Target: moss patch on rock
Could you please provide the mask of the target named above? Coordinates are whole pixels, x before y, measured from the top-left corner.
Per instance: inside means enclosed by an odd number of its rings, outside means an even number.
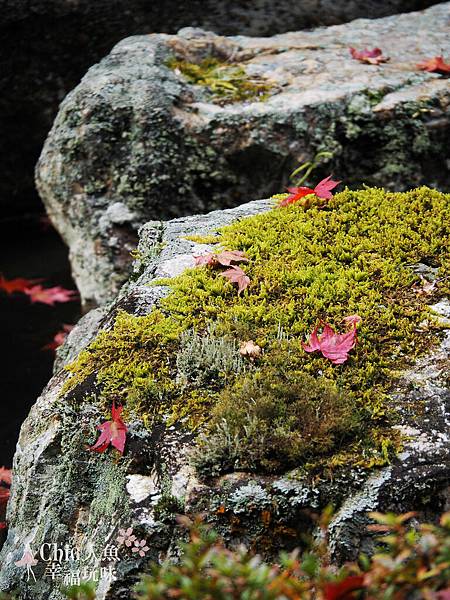
[[[217,247],[245,251],[250,262],[243,266],[252,283],[242,295],[216,270],[205,267],[193,268],[166,282],[173,289],[156,310],[142,318],[120,312],[111,331],[103,331],[68,369],[73,373],[64,390],[79,400],[88,380],[90,395],[94,386],[98,401],[108,411],[113,399],[125,404],[125,417],[140,416],[149,427],[157,421],[174,422],[199,432],[200,451],[194,460],[201,475],[206,476],[241,469],[258,472],[282,472],[297,466],[307,474],[329,473],[342,466],[355,465],[366,468],[386,464],[402,444],[395,426],[401,407],[391,405],[388,393],[395,380],[395,372],[406,367],[438,341],[439,324],[432,319],[428,304],[449,291],[450,259],[450,196],[425,187],[405,193],[388,193],[381,189],[347,190],[336,195],[326,207],[293,205],[246,218],[220,230]],[[345,315],[360,314],[359,342],[346,363],[337,367],[317,353],[308,355],[301,346],[320,319],[340,330]],[[237,342],[253,339],[264,351],[259,359],[232,373],[233,347],[239,364]],[[437,268],[438,285],[426,295],[421,289],[423,283],[412,267],[419,262]],[[186,370],[187,343],[195,368],[192,375]],[[207,369],[211,376],[199,377]]]
[[[223,104],[254,100],[265,100],[273,87],[270,82],[259,77],[251,77],[244,69],[241,64],[227,62],[214,57],[207,57],[196,63],[190,62],[174,57],[167,62],[168,67],[181,73],[190,83],[204,87],[210,92],[212,98],[216,103]]]

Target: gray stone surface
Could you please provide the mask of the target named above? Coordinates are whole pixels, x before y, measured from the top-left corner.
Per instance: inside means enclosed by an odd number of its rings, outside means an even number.
[[[331,524],[330,539],[334,558],[341,561],[355,556],[360,549],[371,550],[372,539],[366,530],[366,510],[400,511],[417,510],[424,516],[432,518],[446,507],[450,477],[450,458],[448,369],[450,365],[450,335],[447,331],[438,348],[403,375],[391,396],[396,407],[420,400],[425,410],[420,420],[405,412],[401,428],[410,438],[403,451],[388,467],[380,469],[369,478],[357,468],[327,483],[319,482],[313,486],[286,476],[263,476],[235,472],[207,482],[198,480],[188,457],[193,444],[191,436],[173,426],[146,431],[139,420],[130,424],[126,454],[118,462],[110,452],[100,455],[85,452],[87,436],[93,436],[93,425],[99,418],[98,408],[89,401],[92,381],[77,387],[71,402],[57,399],[67,374],[61,370],[51,380],[23,425],[14,461],[14,476],[8,512],[9,526],[8,537],[0,555],[0,590],[16,590],[21,600],[62,600],[59,586],[44,576],[44,564],[42,560],[34,567],[37,583],[27,583],[24,569],[15,566],[28,542],[35,553],[43,543],[68,544],[82,550],[89,540],[95,540],[95,552],[100,555],[106,543],[113,543],[119,527],[133,527],[135,533],[147,540],[150,549],[146,557],[156,561],[167,555],[173,556],[180,533],[175,527],[173,514],[207,512],[212,520],[222,506],[240,522],[240,529],[216,521],[215,525],[230,544],[251,543],[255,536],[266,535],[260,512],[270,508],[284,531],[297,532],[297,537],[286,539],[270,534],[273,548],[298,544],[301,534],[312,525],[307,516],[310,509],[319,510],[331,501],[342,506]],[[242,217],[267,210],[273,202],[262,200],[231,209],[198,216],[184,217],[168,222],[151,222],[141,229],[138,261],[134,264],[134,276],[111,305],[87,316],[71,333],[63,355],[71,356],[102,328],[109,328],[119,307],[137,315],[147,314],[168,291],[167,287],[146,285],[156,279],[173,276],[194,263],[191,254],[204,251],[206,246],[187,240],[186,236],[212,234],[220,227]],[[131,599],[130,587],[147,559],[129,555],[117,564],[118,579],[113,585],[103,576],[97,591],[97,600]],[[433,310],[446,318],[450,313],[450,304],[443,299]],[[84,558],[73,561],[72,567],[84,566]]]
[[[167,218],[241,204],[251,196],[265,197],[284,188],[289,172],[324,149],[334,155],[315,175],[315,179],[332,172],[350,186],[366,183],[403,191],[421,183],[449,188],[449,79],[416,70],[416,63],[441,51],[448,56],[450,49],[448,30],[450,3],[446,2],[421,12],[303,32],[286,33],[269,38],[224,37],[194,29],[184,29],[177,35],[136,36],[121,41],[103,61],[90,69],[78,87],[65,98],[37,166],[37,187],[54,223],[69,246],[75,280],[85,303],[103,303],[115,295],[126,276],[139,225],[153,218]],[[183,76],[165,65],[176,54],[194,61],[211,54],[242,63],[249,75],[266,77],[275,87],[267,101],[224,105],[213,103],[204,88],[188,84]],[[350,59],[348,46],[360,48],[380,46],[391,61],[378,67]]]
[[[19,215],[25,210],[39,210],[40,206],[33,184],[33,170],[44,141],[63,98],[77,84],[88,68],[109,52],[113,45],[126,36],[156,32],[174,33],[182,26],[199,26],[224,34],[271,35],[291,29],[344,22],[357,17],[378,17],[401,11],[416,10],[434,4],[437,0],[320,0],[298,0],[294,3],[284,0],[279,0],[276,4],[268,0],[186,0],[182,2],[178,0],[0,0],[0,132],[0,158],[2,165],[2,178],[0,182],[0,200],[3,213]]]

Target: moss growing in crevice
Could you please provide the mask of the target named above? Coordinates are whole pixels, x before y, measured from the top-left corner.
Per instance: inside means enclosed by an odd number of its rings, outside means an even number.
[[[192,84],[199,85],[206,88],[215,102],[219,104],[259,100],[265,100],[273,87],[270,82],[259,77],[253,77],[246,73],[241,64],[223,61],[215,57],[207,57],[196,63],[190,62],[174,57],[168,61],[167,66],[180,73]]]
[[[397,420],[397,407],[390,406],[388,394],[396,370],[406,367],[438,341],[438,326],[430,319],[428,305],[434,298],[418,291],[421,282],[411,267],[419,261],[438,268],[439,279],[450,275],[450,197],[425,187],[405,193],[388,193],[377,188],[355,192],[347,190],[336,195],[325,209],[292,205],[244,219],[221,230],[218,241],[223,248],[246,251],[250,262],[243,267],[251,279],[250,287],[240,296],[219,271],[199,266],[168,282],[173,291],[161,301],[159,309],[142,318],[120,313],[112,330],[102,332],[68,369],[74,374],[65,388],[74,394],[88,376],[96,379],[105,411],[114,399],[126,404],[126,413],[140,416],[149,425],[157,420],[178,421],[190,428],[208,429],[200,443],[203,460],[196,461],[203,475],[214,475],[237,468],[267,472],[282,472],[297,465],[316,475],[341,466],[358,465],[366,468],[387,463],[401,443],[392,426]],[[201,343],[212,330],[219,344],[231,344],[251,339],[263,348],[263,356],[245,373],[220,376],[221,369],[213,365],[216,376],[196,384],[196,377],[176,378],[188,335],[200,343],[198,355],[193,361],[197,375],[210,360]],[[344,365],[336,366],[318,354],[308,354],[300,347],[320,318],[340,330],[344,316],[355,313],[360,314],[359,342]],[[449,291],[448,279],[442,279],[433,292],[435,298]]]

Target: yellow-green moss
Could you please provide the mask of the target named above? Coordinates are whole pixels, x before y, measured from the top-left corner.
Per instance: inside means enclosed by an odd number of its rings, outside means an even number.
[[[265,100],[273,86],[268,81],[248,75],[241,64],[222,61],[214,57],[208,57],[197,63],[193,63],[177,58],[173,58],[168,61],[167,66],[182,73],[185,78],[191,83],[205,87],[210,91],[213,99],[219,103],[239,102],[249,100]]]
[[[382,465],[400,444],[391,427],[397,415],[389,404],[387,394],[393,379],[393,372],[406,366],[438,340],[438,327],[428,316],[431,297],[418,293],[416,286],[421,283],[411,267],[420,261],[439,269],[438,278],[450,275],[450,196],[426,188],[395,194],[376,189],[339,192],[325,209],[294,205],[247,218],[222,229],[218,240],[223,248],[245,251],[250,259],[243,267],[252,281],[242,296],[217,270],[198,266],[167,282],[173,289],[154,312],[143,318],[120,313],[112,332],[103,332],[69,369],[74,375],[65,390],[71,389],[91,375],[98,384],[106,408],[114,397],[127,404],[126,411],[140,414],[148,425],[163,414],[171,421],[179,419],[191,428],[209,421],[209,438],[214,441],[222,427],[222,453],[203,442],[204,468],[212,454],[225,465],[228,448],[223,439],[247,442],[243,419],[235,418],[239,414],[251,415],[255,408],[255,389],[265,397],[277,373],[286,390],[296,381],[327,381],[328,388],[322,390],[326,401],[328,422],[309,435],[309,442],[301,441],[288,406],[277,391],[271,409],[263,408],[269,424],[276,409],[278,423],[285,413],[291,421],[272,448],[277,460],[261,456],[254,458],[258,469],[281,470],[301,459],[312,470],[349,464]],[[204,335],[212,326],[216,337],[239,341],[252,339],[264,349],[263,356],[243,375],[214,380],[198,388],[178,382],[176,361],[184,331],[191,330]],[[359,342],[346,364],[337,367],[317,353],[308,355],[300,347],[320,318],[340,329],[345,315],[360,314]],[[294,461],[289,456],[289,430],[299,450]],[[433,295],[449,293],[448,279],[442,279]],[[324,443],[324,431],[334,432],[332,445]],[[297,403],[300,407],[306,396],[299,392]],[[229,430],[223,430],[223,419]]]

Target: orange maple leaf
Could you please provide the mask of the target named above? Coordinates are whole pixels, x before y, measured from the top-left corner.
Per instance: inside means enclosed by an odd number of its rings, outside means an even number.
[[[0,289],[4,291],[9,294],[16,292],[24,292],[32,286],[37,283],[43,281],[42,279],[33,279],[17,278],[9,280],[0,275]]]
[[[437,73],[445,75],[450,73],[450,64],[445,63],[442,55],[440,55],[419,63],[416,65],[418,69],[423,70],[428,72]]]

